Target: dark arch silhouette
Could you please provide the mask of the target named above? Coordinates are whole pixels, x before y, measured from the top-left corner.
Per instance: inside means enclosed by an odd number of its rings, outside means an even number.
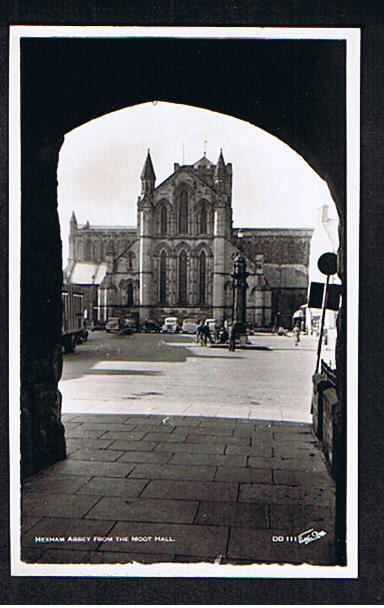
[[[67,132],[95,118],[125,107],[153,100],[169,101],[205,108],[245,120],[276,136],[300,154],[328,184],[336,203],[341,223],[341,252],[344,253],[345,172],[345,45],[343,41],[289,40],[149,39],[26,39],[21,41],[22,208],[21,289],[22,465],[25,476],[65,457],[64,429],[60,418],[61,398],[58,388],[62,362],[61,345],[61,296],[62,270],[60,234],[57,212],[57,168],[59,151]],[[339,396],[343,403],[345,376],[344,351],[342,341],[338,350]],[[343,310],[339,322],[340,335],[345,335],[345,318]],[[47,331],[42,334],[36,318],[44,318]],[[344,258],[341,254],[341,277],[344,282]],[[198,86],[197,79],[205,85]]]

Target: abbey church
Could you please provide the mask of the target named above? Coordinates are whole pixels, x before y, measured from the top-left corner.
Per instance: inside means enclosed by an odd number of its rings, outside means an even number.
[[[205,156],[191,165],[174,164],[173,173],[156,187],[156,175],[149,150],[141,174],[141,193],[137,202],[137,227],[79,225],[73,212],[70,223],[69,252],[68,265],[64,274],[66,283],[77,283],[88,287],[89,319],[103,321],[112,316],[132,316],[141,320],[152,319],[160,321],[167,316],[199,319],[214,318],[220,323],[232,317],[233,291],[231,275],[235,256],[239,253],[245,256],[249,273],[247,295],[247,320],[257,327],[269,327],[276,323],[289,325],[293,312],[306,301],[309,251],[312,229],[298,229],[234,228],[232,224],[232,164],[226,163],[221,150],[216,165]]]

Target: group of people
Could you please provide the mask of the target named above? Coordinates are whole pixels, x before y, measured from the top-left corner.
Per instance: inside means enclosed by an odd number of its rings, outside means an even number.
[[[235,349],[236,338],[238,334],[238,327],[239,323],[235,322],[227,326],[220,328],[216,325],[212,336],[211,330],[208,322],[203,321],[196,327],[196,337],[195,341],[201,345],[206,346],[208,342],[211,344],[215,343],[220,344],[228,344],[228,349],[233,352]]]

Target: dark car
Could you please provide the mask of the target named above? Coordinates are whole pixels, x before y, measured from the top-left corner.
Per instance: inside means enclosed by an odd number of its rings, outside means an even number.
[[[161,328],[157,322],[153,320],[146,320],[142,326],[142,330],[146,333],[159,333]]]

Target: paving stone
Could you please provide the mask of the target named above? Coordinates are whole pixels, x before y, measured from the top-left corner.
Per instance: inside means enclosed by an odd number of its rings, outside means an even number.
[[[74,475],[89,476],[126,477],[134,467],[134,464],[119,462],[97,462],[73,460],[68,459],[57,463],[55,465],[47,470],[53,475]]]
[[[170,464],[185,464],[195,466],[203,465],[214,466],[245,467],[247,464],[247,456],[240,456],[208,454],[190,453],[185,453],[179,452],[171,456]]]
[[[21,550],[21,560],[22,562],[31,563],[35,563],[44,552],[46,548],[30,548],[22,547]]]
[[[233,428],[229,427],[227,428],[203,426],[194,427],[193,432],[190,427],[180,426],[175,427],[181,432],[186,432],[191,435],[192,433],[194,436],[195,432],[200,435],[210,435],[214,434],[215,435],[228,437],[233,436]]]
[[[38,516],[37,517],[23,516],[21,519],[21,533],[22,535],[26,533],[29,529],[36,525],[42,518]]]
[[[153,450],[157,444],[154,442],[140,441],[136,441],[124,440],[116,439],[109,447],[109,449],[138,451],[149,452]]]
[[[285,564],[283,563],[295,563],[300,564],[305,563],[323,565],[334,565],[333,544],[329,543],[326,536],[316,541],[306,545],[295,542],[272,542],[273,537],[288,537],[292,534],[290,530],[269,530],[232,527],[231,529],[228,550],[228,559],[233,558],[251,558],[256,561]]]
[[[192,499],[214,501],[235,501],[237,498],[237,483],[233,482],[214,482],[208,481],[204,482],[196,481],[155,480],[150,482],[141,495],[144,498],[173,498]]]
[[[243,437],[237,437],[218,435],[207,435],[195,433],[190,433],[186,439],[186,443],[201,443],[233,445],[242,445],[246,446],[250,444],[249,438]]]
[[[254,528],[269,528],[268,505],[243,504],[232,502],[223,503],[217,502],[201,502],[195,521],[198,524],[211,525],[238,526]]]
[[[104,497],[89,512],[86,517],[90,519],[96,519],[135,522],[149,522],[192,523],[198,508],[198,502],[185,500],[156,500],[140,498],[141,499],[126,499],[119,497]]]
[[[129,424],[123,423],[113,423],[91,422],[87,422],[85,423],[81,423],[81,427],[85,430],[102,430],[105,432],[129,432],[137,426],[133,423]]]
[[[76,417],[77,419],[77,415],[73,413],[72,414],[68,413],[62,413],[62,422],[64,423],[73,421]]]
[[[172,454],[167,452],[160,452],[156,451],[152,452],[141,452],[127,451],[119,458],[119,462],[124,462],[147,463],[166,463],[172,458]]]
[[[86,483],[78,490],[77,494],[85,495],[108,496],[118,496],[130,498],[134,498],[138,496],[146,485],[147,480],[115,478],[109,477],[94,477]]]
[[[77,450],[68,458],[72,459],[84,461],[111,462],[117,460],[123,453],[123,451],[111,450],[95,449],[86,448]]]
[[[298,486],[269,485],[265,484],[257,484],[253,483],[249,484],[244,483],[240,485],[239,502],[255,502],[269,504],[293,504],[332,505],[334,502],[334,494],[330,488],[306,488]]]
[[[119,430],[120,431],[108,431],[103,434],[102,439],[117,439],[125,441],[136,441],[140,440],[144,437],[146,433],[142,431],[141,432],[131,431],[127,431],[127,432]]]
[[[329,473],[325,472],[314,472],[308,473],[305,471],[277,470],[277,469],[273,471],[274,484],[295,485],[317,487],[329,486],[334,487],[335,483]]]
[[[111,423],[124,424],[125,422],[129,422],[130,416],[125,414],[78,414],[73,420],[77,422],[94,422],[103,424],[107,423]]]
[[[228,481],[249,482],[268,483],[272,483],[272,469],[263,469],[232,467],[227,466],[225,467],[218,467],[215,476],[215,481]]]
[[[79,422],[66,422],[65,424],[65,428],[66,432],[68,432],[80,427],[81,427],[81,423]]]
[[[56,517],[83,517],[92,506],[97,502],[98,498],[87,496],[82,496],[70,494],[55,494],[26,492],[23,496],[22,503],[22,513],[29,516]],[[45,491],[49,491],[48,487]]]
[[[162,479],[191,480],[213,480],[215,473],[215,467],[201,466],[197,467],[169,464],[138,464],[129,475],[129,478]]]
[[[188,434],[176,432],[168,434],[153,432],[145,434],[145,441],[164,442],[169,442],[180,443],[186,440]]]
[[[319,450],[314,446],[307,448],[294,448],[296,447],[282,448],[279,446],[273,448],[273,453],[274,457],[280,458],[303,459],[310,459],[322,461],[323,457]]]
[[[71,438],[67,439],[66,443],[67,447],[67,454],[68,452],[68,448],[73,449],[87,448],[96,449],[105,449],[109,447],[113,440],[107,439],[108,440],[102,439],[78,438]]]
[[[121,564],[140,563],[144,564],[169,563],[174,561],[174,555],[148,554],[118,552],[96,551],[89,554],[88,563],[101,564]]]
[[[95,535],[104,537],[109,533],[114,524],[112,521],[97,521],[75,518],[50,518],[44,518],[24,535],[22,539],[22,547],[27,548],[35,548],[42,552],[51,549],[89,551],[95,551],[101,542],[92,541]],[[50,537],[51,539],[57,537],[64,537],[64,542],[37,542],[35,537]],[[71,542],[66,539],[70,536],[75,537],[91,537],[91,542]]]
[[[143,424],[141,423],[134,426],[133,430],[136,432],[140,432],[147,433],[152,432],[164,434],[168,434],[173,432],[174,430],[180,428],[178,427],[169,425],[147,424]]]
[[[70,430],[65,430],[65,438],[81,438],[98,439],[104,434],[105,430],[99,429],[101,430],[86,430],[82,429],[80,424],[80,426],[74,429]]]
[[[248,426],[241,427],[235,429],[233,435],[239,437],[246,437],[258,439],[261,441],[267,441],[269,442],[273,440],[273,435],[272,428],[270,429],[266,428],[255,431],[252,426],[248,427]]]
[[[90,476],[68,476],[70,475],[61,476],[45,475],[31,480],[23,485],[23,492],[26,493],[31,492],[36,493],[43,492],[41,493],[48,492],[54,494],[73,494],[90,479]]]
[[[333,508],[327,506],[301,505],[272,504],[269,506],[270,516],[270,523],[272,528],[281,529],[289,529],[291,534],[298,534],[312,527],[318,529],[325,530],[329,538],[333,538],[334,534],[335,520],[335,513]]]
[[[136,552],[154,554],[160,553],[173,555],[210,556],[214,557],[225,554],[229,528],[217,526],[212,527],[208,526],[171,524],[121,522],[115,525],[110,534],[130,537],[152,537],[152,541],[144,542],[130,542],[124,543],[106,542],[101,545],[99,550],[106,551],[125,551],[129,553]],[[155,538],[166,538],[171,539],[175,542],[161,542]]]
[[[74,563],[79,564],[84,563],[88,563],[89,554],[85,551],[81,551],[66,549],[49,549],[43,553],[36,562],[42,564],[46,563],[55,564],[55,563],[62,564],[69,564]]]
[[[189,453],[201,453],[222,454],[224,453],[225,445],[200,444],[192,443],[174,443],[160,442],[155,449],[156,451],[165,452],[171,452],[178,453],[176,452]]]
[[[325,463],[322,461],[311,459],[284,459],[280,458],[258,457],[250,456],[248,460],[249,467],[262,468],[270,468],[278,470],[307,471],[308,473],[313,472],[322,472],[326,471]]]
[[[227,445],[225,452],[227,454],[235,455],[252,456],[258,456],[272,457],[272,450],[271,446],[266,445],[262,444],[258,444],[254,446],[240,445]]]

